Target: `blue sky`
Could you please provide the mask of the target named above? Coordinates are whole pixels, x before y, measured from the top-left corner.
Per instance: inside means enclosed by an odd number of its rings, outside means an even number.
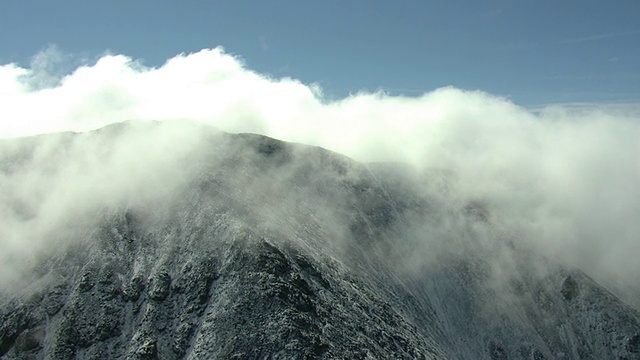
[[[533,106],[540,104],[576,102],[639,102],[640,96],[640,2],[636,0],[596,1],[589,0],[543,1],[496,0],[491,1],[203,1],[140,0],[136,1],[23,1],[2,1],[0,10],[0,64],[14,62],[26,67],[34,54],[52,44],[77,59],[96,59],[107,51],[140,59],[148,66],[158,66],[177,54],[221,46],[228,52],[241,56],[250,69],[277,77],[289,76],[307,83],[319,83],[329,98],[340,98],[360,90],[374,91],[382,89],[391,94],[417,95],[444,86],[452,85],[464,89],[478,89],[506,97],[520,105]]]

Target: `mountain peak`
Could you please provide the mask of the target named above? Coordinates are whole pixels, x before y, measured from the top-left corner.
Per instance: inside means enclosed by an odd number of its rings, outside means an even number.
[[[260,358],[447,358],[524,359],[637,357],[640,350],[640,314],[579,270],[538,252],[501,227],[488,206],[480,201],[462,203],[446,189],[452,175],[438,170],[423,176],[390,164],[366,165],[320,148],[291,144],[255,134],[225,134],[202,127],[159,123],[130,123],[86,134],[66,134],[11,140],[0,162],[4,178],[28,180],[24,187],[5,179],[18,193],[2,198],[2,208],[15,241],[8,254],[29,256],[30,264],[9,267],[13,282],[32,282],[28,289],[0,287],[0,355],[8,359],[35,358],[245,359]]]

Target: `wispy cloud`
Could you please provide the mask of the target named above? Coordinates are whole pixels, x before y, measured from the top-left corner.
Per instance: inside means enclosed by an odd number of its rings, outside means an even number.
[[[640,35],[640,30],[636,30],[632,31],[613,33],[608,33],[595,35],[577,38],[573,38],[565,39],[558,42],[564,44],[568,44],[589,42],[598,41],[613,38],[631,36],[636,35]]]
[[[478,16],[482,19],[487,20],[493,20],[501,18],[504,12],[503,9],[499,8],[494,8],[496,9],[492,9],[481,12]]]
[[[259,39],[259,44],[260,48],[264,51],[266,51],[269,49],[269,45],[268,44],[265,36],[260,36]]]

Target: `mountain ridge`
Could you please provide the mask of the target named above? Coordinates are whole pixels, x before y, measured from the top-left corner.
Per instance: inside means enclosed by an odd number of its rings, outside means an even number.
[[[149,194],[135,187],[93,208],[82,206],[74,219],[87,225],[58,237],[78,237],[36,255],[36,270],[29,270],[35,290],[23,294],[2,290],[0,313],[0,356],[9,359],[34,358],[82,358],[475,358],[497,359],[608,358],[640,357],[640,314],[580,271],[568,268],[527,248],[490,223],[491,213],[480,203],[452,204],[439,192],[447,175],[437,176],[427,188],[409,179],[391,178],[384,165],[367,166],[327,150],[287,143],[254,134],[229,135],[197,128],[181,135],[197,144],[131,178],[133,182],[157,174],[159,187],[150,184]],[[94,156],[85,145],[85,140],[124,149],[142,134],[172,139],[163,149],[175,150],[174,133],[182,124],[121,124],[116,131],[64,135],[66,140],[52,145],[33,140],[40,160],[22,154],[0,161],[4,173],[15,172],[43,161],[56,169],[75,159],[94,159],[97,164],[119,164],[108,149]],[[143,163],[123,161],[123,170],[106,174],[124,174]],[[46,212],[42,206],[31,215],[33,225]],[[83,196],[73,201],[94,201]],[[89,162],[88,171],[98,169]],[[44,232],[54,240],[57,234]]]

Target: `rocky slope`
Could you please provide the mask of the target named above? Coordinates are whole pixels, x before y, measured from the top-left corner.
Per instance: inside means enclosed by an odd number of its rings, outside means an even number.
[[[113,201],[90,212],[91,222],[81,217],[65,224],[79,231],[45,234],[54,245],[35,255],[31,265],[15,276],[13,285],[0,288],[0,356],[5,359],[183,359],[324,358],[371,359],[633,359],[640,358],[640,314],[577,269],[571,269],[541,255],[498,230],[481,204],[454,204],[432,191],[447,177],[433,176],[427,179],[429,192],[389,163],[367,166],[322,149],[285,143],[257,135],[228,135],[201,128],[196,157],[189,153],[175,163],[171,178],[183,177],[167,194],[152,201]],[[0,170],[5,177],[45,162],[54,168],[72,159],[77,143],[100,141],[107,146],[130,133],[169,125],[151,124],[140,125],[123,124],[88,134],[60,134],[55,142],[45,142],[43,137],[9,141],[1,145]],[[30,213],[7,205],[5,211]],[[33,223],[39,213],[28,216]]]

